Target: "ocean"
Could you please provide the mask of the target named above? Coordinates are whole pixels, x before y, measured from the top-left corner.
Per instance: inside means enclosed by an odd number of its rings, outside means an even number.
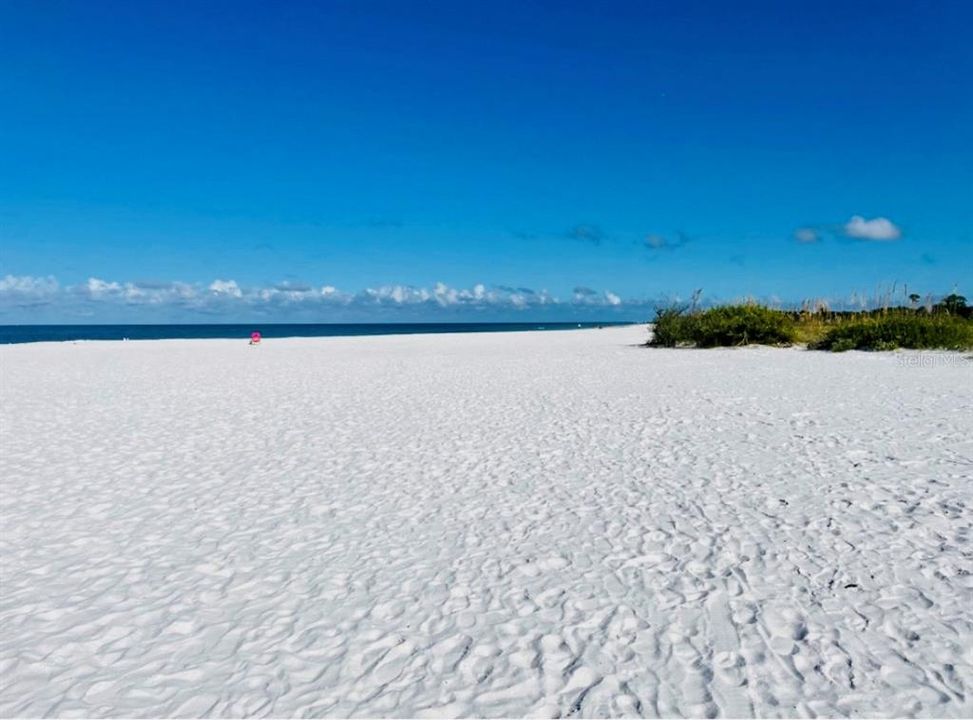
[[[631,324],[626,322],[541,322],[537,323],[370,323],[348,324],[186,324],[74,325],[0,325],[0,344],[58,341],[103,340],[208,339],[233,339],[248,340],[252,332],[259,331],[263,338],[356,336],[433,333],[508,332],[513,331],[560,330]]]

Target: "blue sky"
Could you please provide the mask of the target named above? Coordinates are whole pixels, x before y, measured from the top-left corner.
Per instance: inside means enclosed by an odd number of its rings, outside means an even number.
[[[712,301],[750,296],[796,302],[809,298],[841,300],[906,287],[921,293],[969,292],[973,265],[973,3],[967,2],[434,2],[6,2],[0,3],[0,322],[507,319],[641,318],[661,298],[685,297],[698,287]]]

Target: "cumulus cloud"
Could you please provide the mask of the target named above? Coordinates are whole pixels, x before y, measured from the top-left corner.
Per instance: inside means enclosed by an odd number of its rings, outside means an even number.
[[[588,287],[580,286],[574,288],[572,296],[572,305],[617,307],[622,304],[621,298],[613,292],[607,290],[600,292]]]
[[[10,304],[19,307],[26,307],[42,305],[52,301],[59,291],[59,284],[54,277],[15,276],[8,274],[0,279],[0,296]]]
[[[431,300],[432,294],[427,289],[410,286],[396,285],[364,289],[358,296],[358,300],[366,304],[387,305],[401,305],[425,303]]]
[[[229,281],[217,279],[212,282],[208,288],[210,292],[216,295],[224,295],[237,298],[242,297],[242,292],[237,283],[231,279]]]
[[[889,219],[884,217],[877,217],[869,220],[860,215],[854,215],[846,222],[842,224],[824,224],[803,226],[795,230],[793,236],[798,243],[805,244],[814,244],[828,237],[845,238],[870,242],[888,242],[898,240],[902,235],[901,229]]]
[[[843,227],[843,233],[849,237],[869,241],[893,241],[899,239],[902,233],[899,227],[885,217],[878,217],[869,220],[859,215],[854,215]]]
[[[251,305],[264,305],[268,307],[281,306],[309,306],[327,304],[337,305],[348,303],[350,296],[329,285],[317,287],[303,284],[289,283],[282,283],[274,286],[262,288],[254,288],[247,291],[240,290],[238,286],[239,294],[233,297]]]
[[[51,276],[44,277],[22,276],[15,276],[9,274],[0,279],[0,292],[12,294],[15,293],[25,295],[45,295],[53,293],[57,291],[59,286],[57,280]]]
[[[556,299],[545,290],[537,291],[529,288],[502,286],[488,287],[480,282],[471,288],[455,288],[439,282],[431,290],[410,286],[396,285],[365,289],[354,298],[355,302],[385,306],[412,306],[426,304],[443,308],[469,307],[480,308],[507,308],[520,309],[559,303]]]
[[[107,281],[99,278],[91,277],[82,285],[65,287],[65,292],[92,302],[106,302],[115,301],[130,305],[164,305],[185,306],[198,297],[200,289],[191,284],[182,282],[127,282]]]
[[[118,282],[109,282],[93,277],[88,279],[87,283],[83,286],[83,290],[89,295],[94,298],[117,294],[121,293],[122,287]]]

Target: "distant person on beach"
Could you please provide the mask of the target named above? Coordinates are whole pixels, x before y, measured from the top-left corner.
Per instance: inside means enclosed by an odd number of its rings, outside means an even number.
[[[251,333],[250,340],[249,344],[253,346],[254,345],[259,345],[261,341],[261,334],[258,330]]]

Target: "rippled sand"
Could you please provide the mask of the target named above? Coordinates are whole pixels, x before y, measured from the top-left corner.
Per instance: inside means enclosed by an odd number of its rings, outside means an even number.
[[[0,714],[70,716],[622,716],[973,715],[973,363],[951,354],[833,354],[767,349],[677,351],[637,349],[644,327],[562,332],[274,340],[252,349],[243,341],[93,342],[0,347]]]

